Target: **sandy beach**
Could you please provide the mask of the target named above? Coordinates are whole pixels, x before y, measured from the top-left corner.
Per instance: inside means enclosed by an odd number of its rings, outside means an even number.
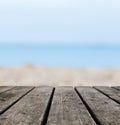
[[[29,64],[19,67],[0,67],[0,85],[3,86],[9,85],[16,86],[95,86],[119,86],[120,84],[120,68],[106,68],[102,69],[98,68],[72,68],[54,67],[40,67]]]

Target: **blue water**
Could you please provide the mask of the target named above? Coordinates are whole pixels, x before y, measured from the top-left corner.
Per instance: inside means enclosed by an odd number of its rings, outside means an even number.
[[[120,45],[107,45],[99,44],[101,45],[95,44],[89,44],[91,45],[85,44],[81,44],[83,45],[77,44],[70,45],[66,44],[1,44],[0,47],[0,66],[19,66],[24,64],[29,63],[41,66],[54,66],[73,67],[119,67],[120,65]]]

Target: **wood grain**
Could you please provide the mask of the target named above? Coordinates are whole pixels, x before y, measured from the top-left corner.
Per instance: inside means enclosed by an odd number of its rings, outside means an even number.
[[[111,87],[120,91],[120,86],[116,86],[118,87]]]
[[[7,91],[15,87],[9,86],[0,86],[0,93]]]
[[[15,87],[14,89],[10,89],[9,91],[4,92],[0,94],[0,115],[1,115],[3,111],[4,113],[4,109],[5,110],[10,106],[12,105],[20,98],[30,90],[34,87]]]
[[[96,90],[92,88],[88,87],[89,88],[83,87],[77,87],[77,89],[81,96],[90,108],[94,114],[95,116],[99,121],[102,125],[120,125],[120,105],[115,102],[106,96],[102,94]]]
[[[50,112],[48,119],[47,125],[96,125],[95,123],[88,112],[86,108],[82,102],[77,94],[72,87],[58,87],[60,88],[56,88],[52,104]]]
[[[107,96],[114,100],[115,101],[120,104],[120,91],[109,87],[95,87],[96,89],[103,93]]]
[[[39,88],[40,87],[36,88],[32,91],[29,93],[17,103],[7,111],[0,117],[0,125],[41,125],[46,108],[50,97],[52,92],[53,88],[49,87],[41,87]]]

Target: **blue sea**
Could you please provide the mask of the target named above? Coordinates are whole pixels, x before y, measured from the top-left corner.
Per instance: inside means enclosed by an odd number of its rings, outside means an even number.
[[[20,66],[26,64],[32,64],[47,67],[55,66],[56,67],[60,66],[61,67],[106,67],[120,67],[120,45],[116,45],[112,44],[108,45],[108,44],[65,44],[29,44],[25,43],[27,44],[0,44],[0,66]]]

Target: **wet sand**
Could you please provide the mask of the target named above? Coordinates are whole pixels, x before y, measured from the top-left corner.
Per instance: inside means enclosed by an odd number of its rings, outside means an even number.
[[[120,86],[120,68],[106,68],[102,69],[98,68],[72,68],[54,67],[39,67],[31,65],[24,65],[26,66],[18,67],[0,67],[0,85],[3,86],[10,85],[15,86],[13,85],[20,86]]]

